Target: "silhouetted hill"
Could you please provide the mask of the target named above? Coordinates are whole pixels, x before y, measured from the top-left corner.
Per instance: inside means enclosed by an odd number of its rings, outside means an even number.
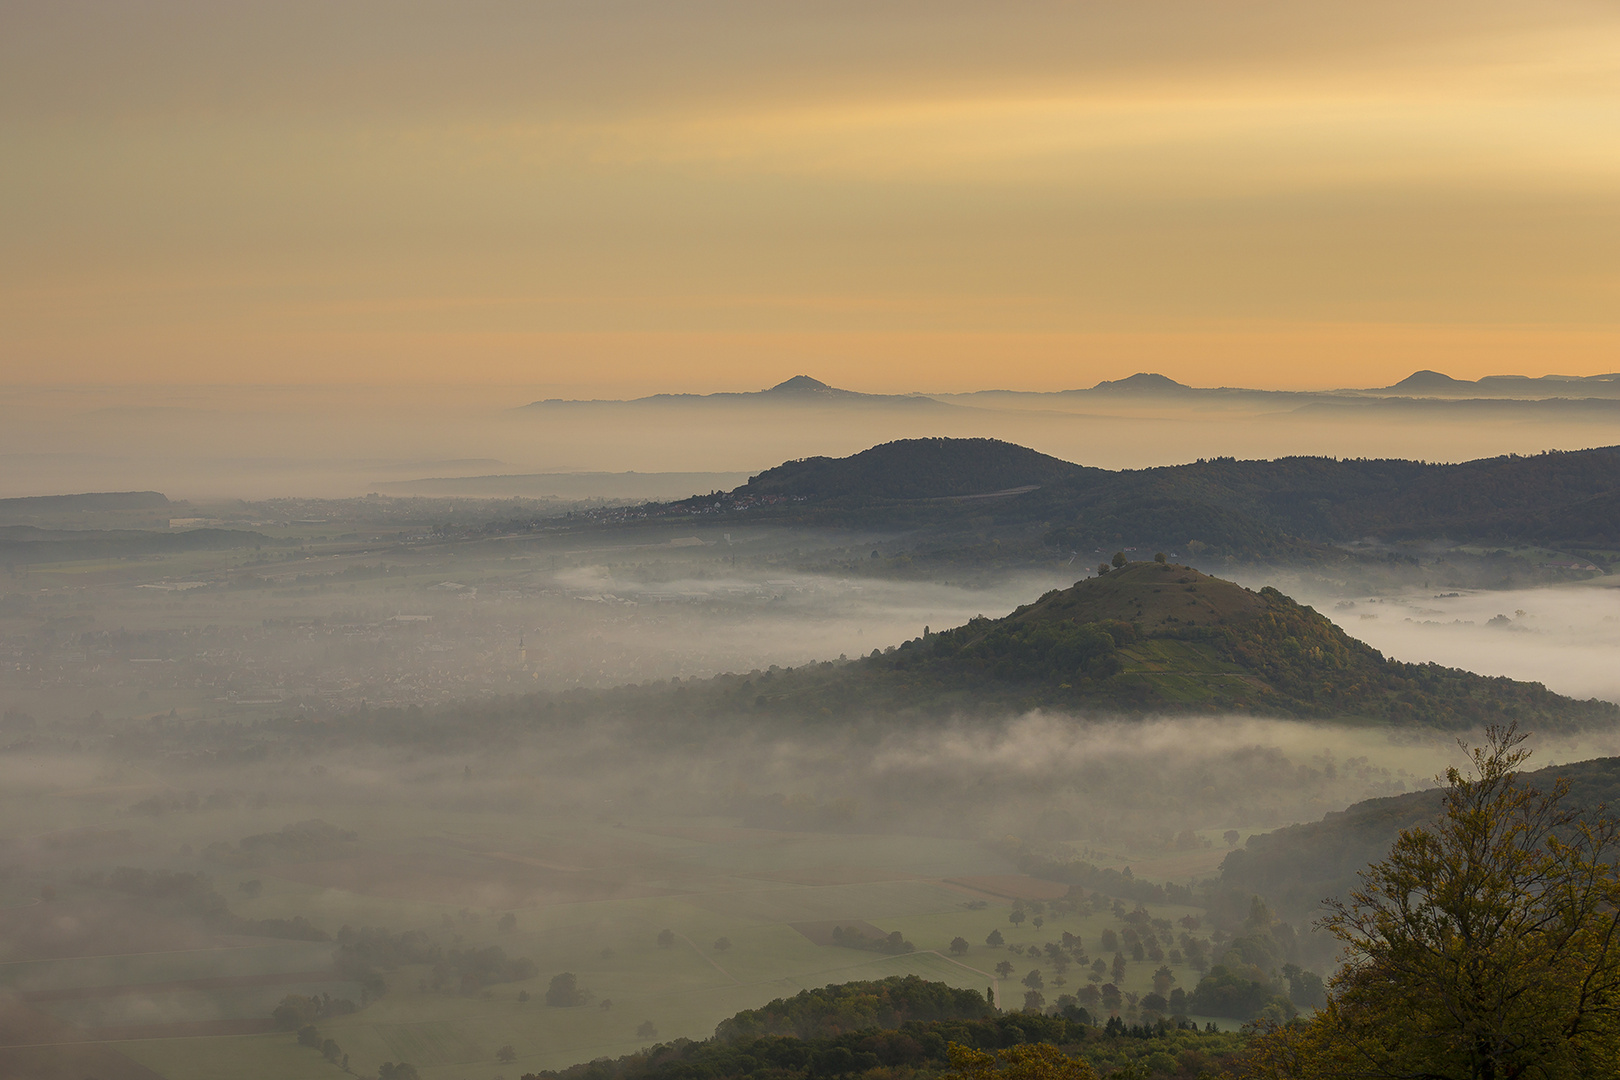
[[[1321,914],[1320,902],[1327,897],[1343,897],[1357,882],[1357,872],[1385,856],[1400,831],[1434,820],[1440,811],[1445,790],[1439,788],[1365,801],[1328,815],[1320,821],[1295,825],[1250,837],[1244,848],[1231,852],[1222,863],[1221,882],[1262,895],[1283,918],[1306,922]],[[1620,806],[1620,758],[1610,757],[1551,767],[1525,774],[1524,780],[1546,791],[1560,777],[1570,780],[1570,805],[1583,811]]]
[[[774,495],[850,504],[879,499],[892,500],[929,499],[999,493],[1018,488],[1030,488],[1088,472],[1083,467],[1013,444],[991,439],[924,438],[886,443],[846,458],[813,457],[785,463],[755,477],[731,494],[734,498]]]
[[[1393,392],[1429,393],[1437,391],[1452,391],[1473,385],[1438,372],[1426,369],[1417,371],[1387,388]]]
[[[628,400],[586,400],[546,399],[533,402],[524,408],[532,410],[577,407],[649,406],[663,405],[684,406],[712,406],[763,405],[785,407],[818,406],[846,406],[853,407],[882,406],[915,409],[949,410],[956,407],[926,396],[873,394],[836,388],[802,373],[761,391],[723,392],[708,394],[664,393]]]
[[[35,496],[0,499],[0,516],[22,513],[73,511],[104,511],[150,509],[168,506],[170,501],[161,493],[154,491],[127,491]]]
[[[1098,383],[1091,388],[1091,392],[1144,395],[1176,395],[1197,394],[1198,390],[1157,373],[1140,372],[1119,380],[1106,380]]]
[[[1361,391],[1363,394],[1432,395],[1446,397],[1516,398],[1531,400],[1550,398],[1611,398],[1620,396],[1620,372],[1587,376],[1544,376],[1502,375],[1486,376],[1478,380],[1457,379],[1433,370],[1420,370],[1392,385],[1378,390]]]
[[[996,439],[921,439],[890,443],[843,459],[811,458],[767,471],[731,493],[671,505],[666,512],[720,514],[742,510],[793,523],[925,528],[944,532],[970,522],[981,538],[986,528],[1017,528],[1026,541],[1079,553],[1130,547],[1236,557],[1278,559],[1311,557],[1326,546],[1366,539],[1393,541],[1428,539],[1491,545],[1538,544],[1602,550],[1620,546],[1620,447],[1491,458],[1455,464],[1433,464],[1406,460],[1297,457],[1255,462],[1223,458],[1153,469],[1113,471],[1073,465]],[[939,501],[945,496],[999,493],[1004,497],[974,501]]]

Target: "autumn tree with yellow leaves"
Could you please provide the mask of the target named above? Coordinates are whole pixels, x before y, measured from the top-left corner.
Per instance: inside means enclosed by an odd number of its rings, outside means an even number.
[[[1469,776],[1450,768],[1442,814],[1434,824],[1401,832],[1387,857],[1361,873],[1361,885],[1343,901],[1332,902],[1322,925],[1345,944],[1344,967],[1331,983],[1328,1004],[1313,1019],[1273,1030],[1254,1041],[1246,1070],[1255,1079],[1409,1078],[1427,1080],[1551,1080],[1620,1075],[1620,839],[1620,825],[1605,813],[1586,817],[1566,807],[1567,781],[1543,792],[1522,782],[1519,768],[1529,755],[1524,736],[1511,727],[1489,729],[1485,745],[1472,749]]]

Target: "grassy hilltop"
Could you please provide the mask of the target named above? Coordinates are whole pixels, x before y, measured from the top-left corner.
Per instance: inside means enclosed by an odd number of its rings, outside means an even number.
[[[727,714],[829,721],[870,717],[894,720],[1041,708],[1110,715],[1231,713],[1303,719],[1332,718],[1457,728],[1514,720],[1544,728],[1620,720],[1620,707],[1597,700],[1578,702],[1533,683],[1487,677],[1454,668],[1391,661],[1320,614],[1269,587],[1255,592],[1184,565],[1140,561],[1052,592],[1000,619],[980,618],[858,659],[769,672],[728,675],[674,689],[664,684],[555,698],[552,705],[572,714],[655,709],[661,717],[711,718]]]

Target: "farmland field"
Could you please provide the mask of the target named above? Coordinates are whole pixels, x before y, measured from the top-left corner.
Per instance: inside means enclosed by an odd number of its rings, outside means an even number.
[[[1021,977],[1034,967],[1055,978],[1050,963],[1021,953],[1068,930],[1089,944],[1116,919],[1110,912],[1052,917],[1041,927],[1008,921],[1013,903],[1061,897],[1067,887],[1019,875],[993,847],[968,840],[751,829],[721,819],[521,823],[475,815],[438,815],[433,827],[415,813],[395,808],[389,814],[345,816],[362,838],[345,855],[214,872],[236,915],[251,919],[303,917],[331,932],[344,925],[423,931],[447,946],[492,945],[535,961],[537,976],[478,989],[430,988],[428,967],[405,964],[387,973],[388,993],[356,1012],[317,1022],[362,1074],[385,1061],[411,1061],[431,1080],[516,1073],[627,1053],[658,1039],[707,1037],[719,1021],[742,1009],[824,984],[910,973],[1022,1002]],[[358,988],[330,974],[331,943],[238,938],[120,955],[37,957],[0,965],[0,981],[29,1009],[56,1024],[46,1041],[62,1047],[88,1038],[169,1080],[217,1076],[336,1077],[341,1073],[287,1032],[261,1033],[276,1002],[289,993],[355,998]],[[900,933],[916,951],[890,956],[822,942],[832,925]],[[586,1004],[560,1009],[543,1003],[552,976],[573,972]],[[1131,962],[1121,989],[1146,992],[1155,963]],[[84,898],[65,896],[24,910],[61,909]],[[251,898],[235,891],[236,880],[250,875],[260,886]],[[496,1062],[496,1051],[509,1044],[518,1056],[508,1067]],[[997,978],[995,965],[1011,958],[1017,971],[1010,979]],[[959,956],[947,949],[957,935],[971,943]],[[1164,908],[1153,915],[1177,919],[1190,909]],[[1002,932],[1006,945],[984,944],[993,929]],[[1084,985],[1083,972],[1070,972],[1070,990]],[[1197,981],[1191,969],[1180,969],[1181,986]],[[636,1034],[650,1022],[656,1037]]]

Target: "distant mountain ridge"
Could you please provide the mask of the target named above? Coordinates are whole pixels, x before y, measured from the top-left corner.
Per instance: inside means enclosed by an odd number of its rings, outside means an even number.
[[[1603,550],[1620,544],[1620,446],[1439,464],[1393,459],[1282,458],[1260,462],[1218,458],[1176,466],[1117,471],[1072,464],[1013,444],[989,439],[910,439],[887,443],[845,458],[810,458],[769,469],[731,492],[670,503],[667,513],[744,511],[799,523],[952,529],[970,517],[996,528],[1039,529],[1042,544],[1078,552],[1136,546],[1271,558],[1305,554],[1313,548],[1373,538],[1389,541],[1431,539],[1498,544],[1547,543]],[[998,495],[970,504],[948,498]]]
[[[1233,406],[1258,405],[1292,408],[1319,403],[1356,402],[1368,407],[1417,399],[1449,404],[1468,400],[1540,402],[1567,400],[1620,400],[1620,373],[1585,376],[1548,376],[1493,375],[1471,382],[1425,368],[1387,387],[1287,390],[1224,386],[1196,387],[1155,372],[1142,372],[1084,387],[1046,391],[986,389],[972,392],[877,394],[842,389],[805,374],[797,374],[773,386],[758,391],[725,391],[705,394],[665,392],[631,399],[541,399],[521,408],[544,409],[565,407],[777,405],[787,407],[814,406],[847,407],[891,406],[909,409],[952,408],[984,408],[1011,402],[1037,403],[1046,398],[1066,401],[1135,399],[1188,402],[1202,401]]]
[[[761,391],[721,392],[706,394],[680,393],[661,393],[628,400],[596,399],[589,400],[547,399],[536,401],[523,407],[529,409],[574,406],[641,405],[671,404],[684,405],[774,405],[781,406],[836,405],[853,406],[884,405],[908,408],[952,408],[945,403],[924,395],[871,394],[837,388],[807,375],[799,374]]]

